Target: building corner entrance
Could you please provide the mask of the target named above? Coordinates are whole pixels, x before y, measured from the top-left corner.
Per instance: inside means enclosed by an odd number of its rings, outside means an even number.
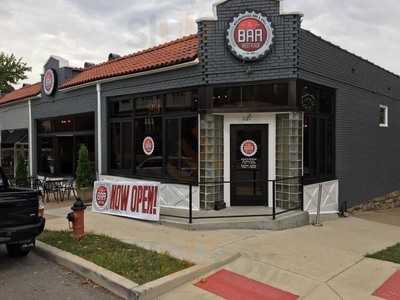
[[[231,125],[230,129],[231,175],[231,206],[268,206],[268,125],[247,125]]]

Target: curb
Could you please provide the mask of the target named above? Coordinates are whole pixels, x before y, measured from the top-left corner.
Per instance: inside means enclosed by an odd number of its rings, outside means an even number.
[[[39,255],[69,269],[74,272],[90,280],[108,290],[114,294],[124,299],[143,300],[147,300],[154,299],[184,284],[204,275],[229,263],[240,257],[240,254],[229,255],[218,260],[212,261],[206,264],[197,265],[140,286],[136,283],[106,269],[84,259],[62,250],[39,241],[37,241],[35,251]]]
[[[36,241],[35,252],[39,255],[56,263],[86,278],[103,287],[119,297],[126,299],[134,299],[135,295],[132,290],[139,285],[123,277],[97,265],[84,259],[67,252],[46,244],[40,241]]]

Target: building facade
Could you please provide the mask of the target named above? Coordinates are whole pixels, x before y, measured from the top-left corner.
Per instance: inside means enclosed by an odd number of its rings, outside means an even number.
[[[281,13],[279,0],[226,0],[215,4],[215,17],[198,20],[198,33],[124,57],[111,56],[108,62],[80,69],[70,67],[66,61],[58,57],[51,57],[45,65],[40,95],[28,100],[28,114],[20,109],[22,119],[28,120],[30,147],[30,168],[33,175],[54,176],[71,176],[75,173],[78,149],[82,143],[88,146],[90,157],[98,177],[114,180],[142,180],[162,182],[162,205],[183,208],[188,206],[187,182],[192,183],[195,208],[211,210],[232,206],[271,206],[275,194],[278,207],[313,210],[321,186],[325,212],[337,212],[344,203],[349,207],[384,194],[399,190],[400,175],[397,171],[400,165],[397,155],[400,145],[396,142],[395,133],[400,127],[399,121],[392,117],[400,110],[400,77],[377,66],[324,40],[301,27],[302,15],[298,13]],[[0,121],[2,128],[19,127],[10,121]]]

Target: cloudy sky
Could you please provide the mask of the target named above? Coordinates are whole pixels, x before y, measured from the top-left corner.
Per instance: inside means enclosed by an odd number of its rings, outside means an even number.
[[[195,18],[212,15],[212,4],[216,0],[44,0],[0,0],[0,51],[11,52],[24,59],[33,69],[27,82],[39,82],[43,65],[50,55],[58,55],[68,59],[72,66],[83,66],[84,61],[97,63],[105,60],[109,52],[125,54],[188,34],[196,32]],[[303,27],[400,75],[400,60],[397,55],[400,51],[400,6],[396,0],[283,0],[282,11],[299,11],[304,13]]]

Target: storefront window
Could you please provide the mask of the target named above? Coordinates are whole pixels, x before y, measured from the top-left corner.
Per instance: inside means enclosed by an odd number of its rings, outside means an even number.
[[[134,100],[134,108],[129,117],[121,113],[116,115],[110,114],[110,172],[115,175],[129,175],[143,177],[151,179],[168,179],[177,181],[197,179],[198,161],[198,118],[197,114],[198,94],[197,90],[190,90],[149,96],[130,98]],[[121,102],[121,99],[109,101],[109,106],[111,110],[115,107],[115,101]]]
[[[111,123],[111,132],[110,136],[111,142],[110,144],[111,148],[111,168],[114,169],[122,169],[121,158],[121,136],[120,123]]]
[[[161,117],[146,117],[146,118],[135,119],[136,162],[136,173],[140,175],[145,175],[157,177],[161,177],[163,174],[163,164],[162,141],[163,143],[162,134],[162,121]],[[151,143],[147,151],[145,149],[146,145],[146,141],[150,141]]]
[[[134,101],[135,107],[135,111],[136,115],[158,114],[162,113],[161,112],[163,103],[162,104],[163,95],[156,95],[158,96],[154,96],[135,98]]]
[[[79,155],[79,151],[80,145],[84,144],[88,147],[89,157],[94,170],[95,151],[94,134],[94,113],[74,116],[64,116],[60,118],[38,121],[38,171],[40,175],[55,176],[74,176]]]
[[[186,91],[180,92],[170,93],[166,95],[166,111],[169,112],[176,112],[183,111],[181,112],[190,111],[196,111],[199,100],[198,95],[196,90],[192,91]]]
[[[228,87],[218,87],[214,89],[213,104],[215,108],[226,107],[251,107],[271,105],[288,105],[288,83],[272,83],[270,84],[248,85],[244,86]]]
[[[312,183],[322,181],[333,179],[335,175],[335,151],[334,147],[335,127],[335,94],[333,89],[331,89],[315,85],[304,83],[302,88],[302,92],[300,100],[300,104],[304,112],[304,174],[306,182]]]

